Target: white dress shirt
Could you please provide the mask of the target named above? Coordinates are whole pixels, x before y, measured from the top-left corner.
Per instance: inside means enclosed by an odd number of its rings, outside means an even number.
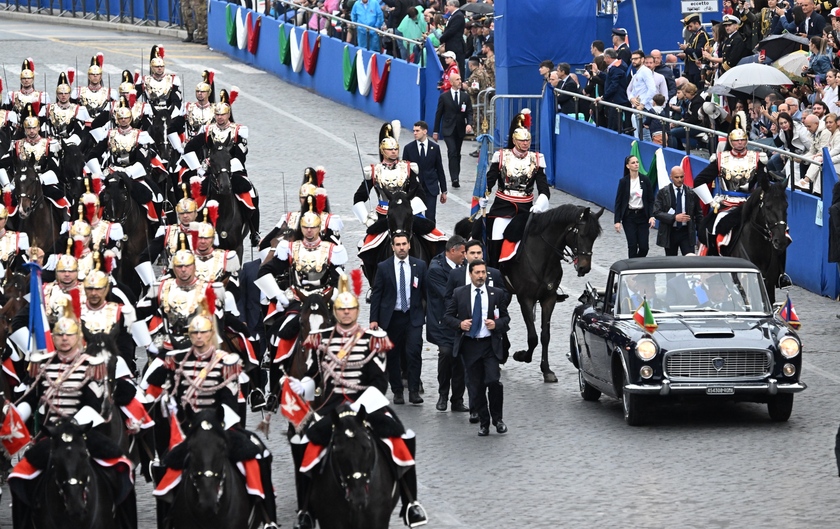
[[[397,297],[394,309],[398,311],[402,309],[400,295],[400,263],[404,261],[405,288],[407,305],[404,311],[408,311],[410,307],[411,289],[412,273],[411,266],[408,257],[402,261],[395,256],[394,261],[395,277],[397,293]]]
[[[476,291],[477,287],[480,290],[481,302],[481,311],[482,315],[481,324],[481,328],[478,334],[477,338],[485,338],[490,336],[491,334],[484,321],[488,313],[489,304],[488,293],[485,286],[479,287],[469,283],[471,289],[470,304],[470,312],[471,318],[473,309],[475,303],[475,299],[478,294]]]

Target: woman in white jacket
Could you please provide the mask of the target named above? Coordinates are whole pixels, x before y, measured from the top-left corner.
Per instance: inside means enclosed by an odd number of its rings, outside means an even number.
[[[831,133],[827,146],[831,157],[831,161],[836,171],[840,170],[840,129],[838,126],[838,116],[834,113],[829,113],[824,119],[825,128]],[[806,174],[796,185],[807,190],[813,182],[813,188],[812,190],[814,194],[821,194],[822,169],[822,165],[811,164]],[[823,158],[821,152],[813,157],[816,161],[821,162]]]
[[[789,152],[796,154],[802,154],[809,150],[811,146],[811,141],[807,130],[802,123],[794,121],[790,114],[786,112],[778,114],[776,127],[778,132],[774,138],[774,142],[776,146]],[[772,155],[768,163],[768,170],[781,177],[789,158],[777,153]],[[798,168],[798,164],[794,164],[794,169]]]

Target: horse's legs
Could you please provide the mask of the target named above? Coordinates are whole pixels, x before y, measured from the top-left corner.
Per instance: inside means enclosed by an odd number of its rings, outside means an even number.
[[[544,377],[544,382],[551,383],[556,383],[558,380],[554,373],[549,367],[548,354],[548,348],[550,340],[550,330],[551,318],[557,299],[553,292],[549,292],[540,303],[541,307],[541,329],[540,340],[542,348],[542,354],[540,367]]]
[[[514,360],[521,362],[531,363],[533,352],[537,345],[538,341],[535,324],[535,301],[529,298],[525,298],[517,295],[522,315],[526,325],[528,346],[527,351],[518,351],[514,353]]]

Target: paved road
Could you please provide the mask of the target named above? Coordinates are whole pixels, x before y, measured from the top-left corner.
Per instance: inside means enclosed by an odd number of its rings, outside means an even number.
[[[802,333],[806,355],[803,377],[810,389],[797,397],[792,419],[784,424],[770,424],[764,406],[747,404],[664,408],[647,428],[625,427],[619,402],[604,398],[598,403],[584,403],[577,394],[576,372],[565,359],[573,300],[557,306],[553,320],[551,358],[560,383],[544,385],[538,366],[510,363],[504,368],[506,435],[479,439],[464,415],[435,412],[435,348],[424,347],[425,405],[400,407],[401,419],[418,433],[420,495],[430,514],[432,528],[469,528],[621,526],[630,527],[768,527],[833,527],[840,516],[837,473],[832,454],[840,393],[840,364],[836,358],[839,308],[834,302],[794,287],[790,292],[804,325]],[[155,41],[165,45],[168,67],[181,75],[189,98],[203,68],[217,70],[217,89],[237,85],[243,90],[233,109],[236,120],[251,127],[248,168],[262,195],[264,232],[278,219],[288,203],[293,204],[304,167],[322,165],[328,170],[326,184],[334,209],[346,219],[343,237],[355,264],[355,244],[363,231],[350,212],[352,194],[361,177],[353,137],[358,136],[366,162],[374,160],[379,122],[203,48],[134,34],[0,20],[0,38],[7,77],[6,87],[16,85],[19,65],[25,57],[34,57],[39,89],[46,83],[52,93],[59,71],[78,64],[83,73],[92,54],[105,52],[105,70],[115,87],[122,69],[147,68],[148,50]],[[585,278],[569,277],[562,282],[575,297],[587,281],[603,286],[610,263],[626,256],[624,237],[613,230],[611,214],[605,212],[603,237],[596,242],[593,271]],[[294,508],[290,457],[277,421],[269,443],[275,454],[274,472],[280,522],[290,527]],[[474,158],[463,158],[462,185],[438,211],[441,228],[448,231],[468,210],[475,167]],[[153,503],[148,485],[139,484],[141,528],[154,527]],[[524,329],[514,304],[511,339],[515,347],[524,343]],[[0,529],[11,527],[7,488],[0,511]],[[583,202],[555,190],[552,205]],[[595,167],[599,170],[621,175],[621,167]],[[404,131],[403,144],[412,138]]]

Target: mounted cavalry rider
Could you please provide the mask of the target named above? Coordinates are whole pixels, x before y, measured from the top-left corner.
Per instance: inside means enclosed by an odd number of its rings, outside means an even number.
[[[4,205],[0,204],[0,277],[5,277],[6,272],[10,267],[14,270],[23,272],[22,265],[28,259],[26,256],[30,246],[28,235],[24,232],[20,232],[6,229],[9,213],[7,209]]]
[[[747,149],[748,136],[744,128],[737,126],[729,133],[728,140],[732,150],[726,150],[713,156],[711,163],[694,178],[694,188],[701,200],[712,207],[698,230],[698,237],[702,245],[699,254],[704,255],[710,252],[719,255],[721,247],[729,245],[732,235],[732,230],[740,221],[740,217],[733,216],[734,222],[727,219],[729,212],[734,208],[740,207],[746,202],[755,186],[763,179],[768,178],[766,169],[767,159],[766,153]],[[780,288],[790,286],[790,278],[784,271],[786,253],[780,257],[782,271],[778,283]]]
[[[257,246],[260,240],[259,229],[260,220],[259,197],[247,174],[245,163],[248,152],[248,127],[233,122],[231,108],[238,94],[238,89],[234,87],[229,94],[225,89],[220,91],[220,102],[214,105],[214,120],[207,125],[184,146],[183,162],[192,170],[198,170],[199,175],[206,175],[211,168],[211,155],[216,151],[226,150],[230,155],[230,178],[231,190],[236,196],[244,218],[248,219],[252,245]],[[199,170],[199,162],[203,171]]]
[[[87,221],[91,228],[91,242],[92,246],[101,250],[109,249],[113,250],[118,259],[121,257],[121,246],[125,236],[122,224],[106,220],[102,218],[102,210],[98,195],[90,191],[87,179],[85,182],[87,188],[86,192],[82,194],[79,200],[80,208],[82,211],[83,220]]]
[[[91,58],[90,65],[87,73],[88,79],[88,84],[78,88],[72,97],[74,102],[85,107],[91,119],[95,120],[101,113],[109,110],[109,104],[115,97],[110,88],[104,87],[102,83],[104,56],[101,52]]]
[[[242,362],[239,355],[221,350],[215,319],[207,310],[207,300],[202,300],[201,312],[189,321],[189,349],[167,356],[165,360],[153,365],[146,377],[148,395],[158,398],[167,387],[168,394],[161,400],[172,416],[170,423],[179,423],[209,429],[209,424],[193,425],[196,415],[204,410],[214,410],[224,414],[225,435],[229,449],[228,457],[243,470],[248,487],[248,493],[255,508],[254,515],[264,529],[276,528],[276,509],[271,476],[272,457],[268,449],[256,435],[240,426],[241,417],[235,412],[241,395],[239,380],[242,370]],[[164,460],[167,465],[166,473],[157,485],[153,494],[168,504],[174,497],[174,489],[179,486],[179,478],[186,465],[187,443],[179,442],[180,425],[173,424],[170,441],[170,449]]]
[[[315,525],[309,507],[310,481],[305,475],[314,471],[324,456],[332,434],[331,412],[340,405],[349,402],[364,403],[367,413],[367,420],[374,435],[386,440],[398,480],[402,506],[401,517],[409,528],[427,524],[426,512],[417,500],[416,474],[414,463],[416,440],[413,432],[405,429],[392,408],[370,405],[371,400],[387,401],[383,394],[387,390],[386,354],[393,346],[384,330],[363,329],[358,322],[360,309],[358,297],[348,289],[347,276],[342,274],[338,295],[333,305],[336,326],[313,330],[302,346],[308,357],[306,374],[300,379],[288,377],[290,389],[312,403],[318,414],[312,423],[298,425],[299,432],[305,430],[306,435],[294,435],[290,439],[298,489],[298,517],[295,527],[313,529]],[[354,289],[359,292],[361,288],[361,274],[355,277]],[[367,398],[378,393],[378,399]]]
[[[182,244],[186,244],[188,249],[194,249],[192,235],[197,217],[197,203],[187,195],[187,188],[185,183],[182,187],[185,196],[176,204],[175,209],[178,219],[177,224],[170,224],[159,226],[154,238],[140,256],[140,263],[135,269],[138,275],[147,287],[155,282],[156,277],[152,266],[163,254],[164,273],[171,271],[173,266],[171,260]]]
[[[141,101],[137,96],[135,79],[129,70],[123,70],[120,84],[118,88],[118,97],[112,104],[111,112],[115,120],[116,111],[121,105],[121,101],[123,98],[127,101],[132,113],[132,118],[131,127],[145,131],[148,131],[152,125],[153,115],[152,109],[149,103]]]
[[[59,168],[59,157],[61,150],[61,144],[53,138],[44,137],[40,134],[41,124],[37,116],[38,111],[29,103],[24,110],[23,116],[24,138],[14,141],[13,150],[15,164],[19,172],[25,172],[26,167],[31,164],[41,181],[44,196],[57,208],[68,208],[69,204],[66,200],[57,175]]]
[[[205,127],[212,123],[215,117],[215,111],[214,107],[215,103],[214,72],[205,69],[202,73],[202,81],[196,85],[195,92],[196,102],[189,102],[185,104],[183,116],[185,124],[185,132],[186,140],[189,141],[194,137]]]
[[[150,75],[143,76],[137,87],[137,95],[142,95],[153,108],[155,113],[164,111],[173,116],[180,114],[182,103],[182,97],[180,92],[181,82],[179,77],[175,74],[166,72],[164,57],[165,51],[163,47],[158,45],[153,45],[150,54]]]
[[[25,106],[38,103],[39,107],[49,103],[49,95],[34,88],[35,66],[31,58],[27,58],[23,62],[20,75],[20,82],[21,86],[18,91],[11,91],[7,92],[2,105],[4,109],[14,111],[19,115],[25,115]]]
[[[530,111],[525,109],[513,118],[507,147],[494,152],[487,175],[487,186],[486,197],[479,200],[481,208],[486,208],[488,200],[494,186],[498,185],[494,201],[487,215],[491,222],[489,227],[488,258],[490,266],[497,267],[499,262],[512,258],[523,235],[529,214],[548,211],[550,192],[545,172],[545,160],[542,154],[530,151],[531,142],[530,123]]]
[[[48,136],[64,141],[66,145],[80,145],[87,125],[92,119],[85,107],[71,101],[71,83],[66,73],[61,71],[56,90],[56,103],[46,105],[43,110],[45,128]]]

